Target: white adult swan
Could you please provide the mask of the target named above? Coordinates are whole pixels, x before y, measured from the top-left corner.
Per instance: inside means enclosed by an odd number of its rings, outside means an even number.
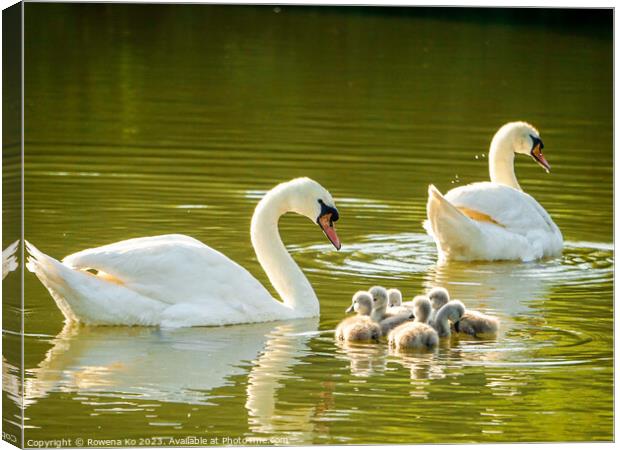
[[[289,211],[304,215],[318,224],[335,247],[339,249],[341,245],[333,224],[339,217],[330,193],[316,182],[307,178],[299,178],[276,186],[258,203],[251,221],[251,239],[258,259],[283,302],[275,300],[264,286],[245,269],[219,252],[193,238],[182,235],[167,235],[132,239],[76,253],[65,258],[62,263],[46,255],[27,242],[30,257],[27,266],[41,281],[49,291],[68,321],[77,321],[92,325],[159,325],[168,327],[224,325],[312,317],[319,315],[319,302],[309,282],[287,251],[280,238],[278,230],[279,217]],[[95,275],[87,270],[97,270]]]
[[[502,126],[492,139],[489,155],[490,182],[478,182],[452,189],[444,197],[433,185],[429,186],[427,209],[428,220],[424,224],[425,229],[435,240],[440,260],[519,260],[528,261],[561,254],[563,245],[562,234],[545,209],[532,197],[521,190],[514,173],[514,153],[528,154],[548,172],[551,168],[542,153],[543,144],[538,132],[533,126],[523,122],[513,122]]]

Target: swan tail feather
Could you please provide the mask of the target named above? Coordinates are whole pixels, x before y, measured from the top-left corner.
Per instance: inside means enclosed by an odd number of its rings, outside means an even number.
[[[67,284],[65,279],[69,274],[65,273],[71,270],[60,262],[37,249],[33,244],[26,240],[25,241],[26,248],[29,254],[26,261],[26,267],[30,272],[34,273],[41,282],[48,290],[68,322],[78,321],[77,317],[70,306],[65,299],[67,294]]]
[[[3,259],[10,258],[8,257],[14,256],[15,253],[18,247],[20,241],[16,240],[5,249],[2,251]]]
[[[11,272],[16,270],[19,266],[17,257],[15,254],[18,247],[20,241],[18,240],[11,244],[5,249],[2,252],[2,280]]]
[[[34,273],[48,290],[68,322],[80,322],[93,325],[157,325],[160,321],[161,315],[168,305],[162,303],[141,295],[113,282],[83,270],[76,270],[49,256],[39,250],[29,242],[25,242],[29,255],[26,266],[28,270]]]
[[[424,226],[425,230],[434,238],[441,260],[445,259],[449,256],[467,255],[471,253],[470,245],[474,242],[479,242],[481,231],[477,224],[463,213],[446,199],[434,185],[429,185],[428,191],[427,212],[428,220],[425,221]]]
[[[49,278],[57,276],[57,271],[53,270],[55,266],[54,262],[60,264],[57,260],[45,254],[39,250],[27,240],[25,242],[27,250],[29,254],[27,258],[26,268],[39,277]]]

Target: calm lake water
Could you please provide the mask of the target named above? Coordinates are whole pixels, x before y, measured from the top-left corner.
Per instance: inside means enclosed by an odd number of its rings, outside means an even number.
[[[224,439],[266,439],[278,444],[310,444],[613,440],[613,380],[612,47],[611,12],[511,11],[152,6],[26,4],[26,238],[53,257],[132,237],[170,233],[186,233],[227,254],[271,288],[250,246],[249,221],[258,199],[275,184],[299,176],[309,176],[331,190],[342,217],[337,226],[344,247],[337,253],[307,219],[290,215],[280,220],[282,238],[316,290],[321,303],[321,318],[293,322],[187,329],[63,327],[63,315],[34,275],[25,273],[25,439],[137,439],[137,443],[158,445],[189,436]],[[427,184],[434,183],[441,190],[488,178],[487,153],[491,137],[500,125],[511,120],[528,120],[540,130],[552,171],[548,176],[528,157],[517,157],[516,168],[521,186],[547,209],[563,232],[566,243],[563,257],[532,263],[462,263],[437,266],[434,243],[423,232]],[[471,307],[500,317],[503,327],[497,340],[453,338],[435,353],[407,356],[390,353],[385,345],[336,345],[332,333],[355,291],[376,284],[400,288],[407,298],[439,283]],[[4,355],[5,401],[12,398],[18,362]],[[5,333],[5,344],[18,342]]]

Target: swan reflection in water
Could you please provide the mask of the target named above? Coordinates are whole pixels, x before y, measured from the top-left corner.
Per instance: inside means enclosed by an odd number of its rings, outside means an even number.
[[[271,334],[248,376],[245,405],[249,417],[248,422],[252,432],[270,434],[287,434],[287,444],[309,444],[323,425],[315,420],[327,410],[333,407],[333,383],[321,382],[323,389],[317,402],[311,402],[301,405],[288,402],[283,406],[278,406],[278,391],[284,388],[284,380],[295,377],[290,368],[304,356],[309,354],[308,344],[311,337],[317,334],[317,319],[314,319],[312,328],[308,325],[303,329],[294,322],[281,325]]]
[[[501,320],[500,332],[504,329],[511,316],[529,313],[532,309],[532,303],[539,299],[544,298],[551,285],[545,278],[545,263],[533,263],[527,264],[510,262],[478,263],[449,262],[431,267],[424,276],[423,286],[427,291],[436,286],[446,287],[452,299],[459,299],[464,302],[467,308],[477,310],[481,312],[499,316]]]
[[[550,290],[557,286],[565,287],[572,285],[582,287],[589,284],[599,284],[602,280],[611,279],[613,275],[613,246],[605,243],[577,242],[565,242],[564,252],[561,257],[527,263],[515,262],[449,262],[429,266],[424,275],[424,288],[429,289],[435,286],[442,286],[448,289],[452,298],[461,299],[467,307],[491,313],[498,312],[504,325],[504,318],[518,315],[539,312],[540,302],[548,297]]]
[[[52,341],[53,345],[37,368],[26,371],[25,402],[26,408],[53,392],[65,392],[80,396],[112,395],[124,399],[207,405],[211,404],[211,393],[215,388],[235,383],[233,376],[248,374],[246,407],[248,411],[251,430],[266,433],[270,428],[275,430],[274,419],[281,380],[286,377],[303,356],[309,353],[308,342],[318,329],[318,318],[278,322],[219,327],[174,329],[111,327],[84,327],[68,324]],[[298,411],[287,408],[286,414],[294,420],[290,428],[302,429],[314,413],[311,409]]]

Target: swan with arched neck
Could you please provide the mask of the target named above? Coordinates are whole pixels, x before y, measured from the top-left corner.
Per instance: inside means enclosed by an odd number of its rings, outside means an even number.
[[[251,239],[257,258],[282,301],[275,300],[266,288],[244,268],[218,251],[191,237],[176,234],[131,239],[79,252],[68,256],[61,262],[45,254],[27,242],[30,255],[27,266],[46,287],[67,319],[92,325],[157,325],[169,327],[225,325],[311,317],[318,316],[320,308],[318,299],[308,280],[285,248],[278,231],[278,220],[284,213],[293,212],[305,216],[318,225],[338,250],[341,245],[333,223],[340,218],[331,194],[318,183],[308,178],[299,178],[278,185],[268,192],[257,205],[251,221]]]
[[[544,145],[538,131],[530,124],[523,122],[511,122],[501,127],[492,139],[489,155],[490,182],[480,182],[458,187],[449,191],[444,197],[434,185],[429,186],[427,206],[427,220],[423,226],[435,241],[440,260],[519,260],[528,261],[561,254],[563,246],[562,234],[545,209],[531,196],[523,191],[516,178],[514,170],[514,154],[527,154],[549,173],[550,166],[542,152]]]

